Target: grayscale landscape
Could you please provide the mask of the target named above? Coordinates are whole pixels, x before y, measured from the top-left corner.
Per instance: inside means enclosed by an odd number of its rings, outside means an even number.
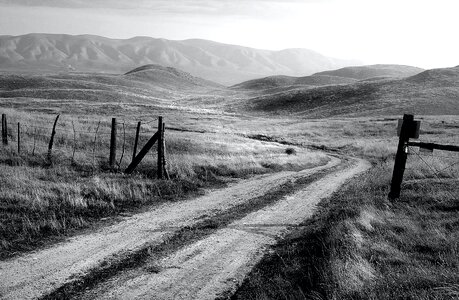
[[[446,66],[400,64],[396,57],[382,56],[380,61],[356,58],[337,58],[301,46],[272,50],[204,39],[199,34],[206,23],[228,18],[245,22],[262,19],[251,15],[255,7],[269,8],[272,19],[289,7],[316,9],[314,3],[332,7],[336,1],[251,1],[225,5],[212,1],[140,1],[137,6],[114,0],[86,4],[82,1],[40,1],[41,5],[0,0],[0,17],[16,12],[25,19],[28,11],[73,16],[105,18],[115,12],[133,22],[139,36],[110,38],[99,35],[97,30],[75,34],[65,25],[76,23],[57,18],[50,23],[63,26],[60,33],[35,33],[11,18],[1,23],[15,26],[0,28],[0,106],[2,117],[2,142],[0,149],[0,299],[459,299],[459,200],[459,61]],[[184,15],[190,23],[186,39],[176,38],[174,30],[164,31],[171,39],[142,36],[142,15],[157,16],[165,24],[180,23]],[[409,132],[409,115],[421,123],[417,135]],[[36,14],[31,24],[46,29],[46,22]],[[393,196],[400,168],[402,173],[399,195]],[[126,28],[111,22],[115,30],[126,32],[130,27],[120,19]],[[20,25],[27,33],[15,34]],[[110,27],[99,26],[112,36]]]

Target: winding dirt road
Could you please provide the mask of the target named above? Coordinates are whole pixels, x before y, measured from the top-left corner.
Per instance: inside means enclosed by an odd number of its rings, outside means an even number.
[[[203,196],[191,200],[161,205],[150,211],[126,218],[122,221],[93,233],[72,238],[65,242],[43,250],[5,261],[0,262],[0,295],[2,299],[36,299],[48,294],[60,287],[77,280],[107,262],[127,253],[134,253],[149,246],[161,243],[183,227],[195,225],[204,216],[208,217],[230,209],[257,197],[261,197],[274,188],[279,187],[288,182],[307,177],[330,168],[345,164],[346,166],[335,171],[310,184],[304,189],[284,197],[280,200],[260,210],[253,212],[208,236],[158,260],[153,258],[146,264],[154,266],[156,271],[152,273],[150,268],[143,267],[117,274],[114,278],[97,286],[91,291],[80,297],[104,299],[213,299],[218,296],[235,290],[244,277],[261,258],[267,246],[275,244],[277,239],[283,235],[291,225],[297,225],[312,214],[315,206],[320,200],[330,195],[347,180],[369,168],[369,164],[362,160],[355,159],[345,163],[333,156],[326,165],[297,172],[284,172],[259,176],[235,183],[226,188],[212,191]]]

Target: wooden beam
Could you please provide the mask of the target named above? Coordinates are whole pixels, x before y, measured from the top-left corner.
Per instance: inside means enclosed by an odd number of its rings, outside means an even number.
[[[139,153],[130,164],[125,171],[126,174],[131,174],[137,166],[142,160],[158,139],[160,133],[156,132],[150,139],[142,149],[141,149]]]
[[[446,151],[459,152],[459,146],[451,145],[445,145],[432,143],[418,142],[408,142],[408,146],[412,146],[429,149],[435,149],[442,150]]]

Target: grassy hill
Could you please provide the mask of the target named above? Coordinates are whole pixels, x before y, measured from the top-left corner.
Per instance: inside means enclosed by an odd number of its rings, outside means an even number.
[[[192,76],[188,73],[173,68],[148,65],[136,69],[124,74],[74,73],[46,74],[42,75],[32,74],[12,74],[0,73],[0,98],[7,99],[8,106],[33,111],[40,111],[52,113],[87,114],[96,114],[95,107],[105,106],[104,113],[109,114],[126,114],[129,107],[129,114],[143,113],[147,110],[181,109],[192,108],[196,110],[216,105],[226,92],[226,88],[216,83]]]
[[[450,114],[459,114],[459,67],[429,70],[407,78],[357,82],[349,85],[340,85],[294,90],[255,97],[251,99],[243,109],[248,109],[256,112],[282,114],[296,114],[311,117],[350,116],[384,115],[408,113],[433,115]]]
[[[345,84],[351,84],[360,81],[375,81],[396,78],[407,77],[416,75],[424,70],[416,67],[400,65],[369,65],[367,66],[355,66],[342,68],[340,69],[320,72],[312,75],[299,77],[280,75],[267,77],[246,81],[232,86],[233,89],[250,90],[267,90],[272,89],[273,92],[276,92],[275,88],[283,88],[291,86],[312,86],[310,87],[319,86]]]
[[[240,114],[296,115],[306,117],[391,115],[405,113],[438,115],[459,113],[459,67],[428,70],[407,78],[380,78],[376,80],[363,80],[325,75],[316,75],[304,77],[275,76],[247,82],[228,89],[218,84],[196,77],[177,69],[155,65],[146,65],[122,75],[111,74],[69,73],[42,75],[22,75],[0,74],[0,98],[8,98],[11,106],[20,107],[27,103],[30,109],[51,109],[55,112],[75,112],[90,113],[92,104],[105,104],[108,108],[106,113],[121,112],[126,104],[139,104],[156,109],[164,108],[185,109],[208,109],[233,112]],[[135,110],[143,110],[136,106]]]
[[[271,76],[263,78],[248,81],[232,86],[233,89],[250,90],[260,90],[276,88],[280,87],[297,86],[321,86],[326,85],[347,84],[352,83],[358,81],[351,78],[347,78],[343,77],[326,75],[313,75],[309,76],[300,77],[286,76]]]
[[[324,75],[337,76],[362,80],[377,77],[404,77],[413,76],[425,70],[423,69],[411,66],[401,65],[378,64],[376,65],[361,66],[357,66],[345,67],[340,69],[320,72],[313,75]]]
[[[219,84],[194,76],[186,72],[170,67],[165,67],[158,65],[154,65],[150,64],[150,65],[141,66],[124,74],[125,77],[132,79],[139,80],[156,85],[173,89],[187,89],[200,87],[219,88],[223,88],[223,86]]]

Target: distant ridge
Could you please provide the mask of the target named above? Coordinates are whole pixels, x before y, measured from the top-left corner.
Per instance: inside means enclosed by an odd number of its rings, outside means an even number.
[[[425,70],[417,67],[403,65],[383,64],[376,64],[378,65],[354,66],[346,67],[336,70],[332,70],[315,73],[314,75],[326,75],[343,77],[356,79],[361,80],[380,77],[406,77],[413,76]]]
[[[416,67],[401,65],[369,65],[367,66],[353,66],[327,71],[319,72],[309,76],[298,77],[288,76],[271,76],[247,81],[231,86],[236,89],[259,90],[268,89],[291,86],[318,86],[342,84],[350,84],[360,80],[371,81],[385,80],[386,79],[408,77],[420,73],[425,70]]]
[[[64,72],[73,71],[86,72],[123,73],[143,65],[154,64],[173,67],[186,71],[193,75],[227,85],[231,85],[252,79],[274,75],[305,76],[317,72],[339,68],[352,65],[359,65],[359,62],[336,59],[324,56],[316,52],[305,49],[287,49],[279,51],[264,50],[234,45],[224,44],[206,40],[194,39],[178,41],[146,37],[136,37],[128,39],[113,39],[91,35],[39,34],[28,34],[19,36],[0,36],[0,71],[29,72]]]

